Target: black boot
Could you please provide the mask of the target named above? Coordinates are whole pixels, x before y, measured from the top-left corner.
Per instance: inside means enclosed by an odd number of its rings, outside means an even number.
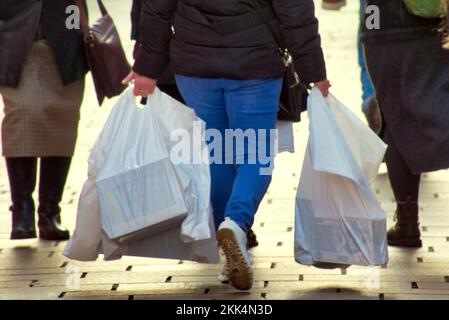
[[[419,208],[418,203],[410,201],[412,199],[407,199],[406,203],[398,203],[397,208],[395,215],[395,219],[396,223],[388,232],[387,236],[388,244],[392,246],[409,247],[422,247],[422,242],[420,238],[419,219],[418,217],[419,213]]]
[[[12,230],[9,238],[13,240],[23,239],[36,238],[35,219],[35,205],[32,196],[35,188],[36,180],[36,176],[37,158],[6,158],[6,163],[9,179],[11,195],[12,205],[9,210],[12,212]]]
[[[249,248],[257,247],[259,243],[258,243],[256,235],[252,229],[250,229],[247,234],[248,244]]]
[[[61,225],[61,218],[60,214],[61,210],[59,204],[62,198],[64,188],[70,167],[71,159],[70,157],[46,157],[41,159],[41,166],[39,186],[39,203],[38,214],[39,218],[38,222],[39,232],[39,237],[44,240],[68,240],[70,237],[69,231]]]

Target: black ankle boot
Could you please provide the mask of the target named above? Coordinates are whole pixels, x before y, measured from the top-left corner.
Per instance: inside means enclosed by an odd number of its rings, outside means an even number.
[[[39,206],[38,210],[39,218],[38,224],[39,228],[39,237],[44,240],[52,240],[56,241],[67,240],[70,238],[70,233],[66,228],[61,225],[61,218],[60,214],[61,210],[58,204],[47,204],[49,203]]]
[[[12,203],[10,210],[12,213],[12,228],[10,236],[10,239],[14,240],[36,238],[35,219],[35,205],[32,196],[35,188],[36,180],[36,174],[37,158],[6,158],[6,162],[9,179]]]
[[[419,219],[419,208],[418,203],[410,201],[412,200],[408,198],[406,203],[398,203],[397,208],[395,215],[395,219],[396,223],[388,232],[387,236],[388,244],[392,246],[409,247],[422,247],[422,242],[420,238]]]
[[[61,225],[61,208],[58,206],[62,198],[63,192],[70,166],[71,158],[67,157],[47,157],[41,159],[41,167],[39,187],[39,203],[38,214],[39,218],[38,222],[39,232],[39,237],[44,240],[52,240],[56,241],[61,240],[67,240],[71,237],[69,231]]]
[[[257,236],[256,235],[252,229],[250,229],[247,234],[248,244],[249,248],[257,247],[259,244],[257,240]]]
[[[34,202],[23,202],[20,206],[14,205],[11,206],[10,209],[12,213],[12,228],[10,236],[10,239],[13,240],[27,239],[36,238],[35,217],[35,209]]]

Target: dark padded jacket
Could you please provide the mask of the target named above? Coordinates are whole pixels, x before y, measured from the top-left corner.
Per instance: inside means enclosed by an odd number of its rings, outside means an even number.
[[[50,46],[54,52],[63,85],[69,84],[84,77],[88,70],[84,47],[82,30],[66,28],[66,20],[69,15],[65,13],[67,6],[75,4],[73,0],[0,0],[0,85],[17,86],[19,82],[26,58],[40,25]]]
[[[169,63],[175,73],[186,76],[210,78],[243,79],[261,79],[283,77],[284,67],[276,44],[264,21],[256,10],[254,1],[258,1],[266,18],[277,35],[282,38],[294,57],[296,68],[303,82],[309,83],[321,81],[327,77],[313,0],[142,0],[140,28],[140,38],[143,48],[134,65],[134,70],[140,74],[156,79],[160,78]]]
[[[141,9],[141,4],[142,0],[132,0],[131,19],[131,24],[132,22],[131,29],[131,39],[134,40],[139,40],[140,37],[139,32],[140,17]]]
[[[363,24],[362,41],[367,44],[371,43],[388,42],[393,42],[416,39],[435,36],[441,25],[442,19],[438,18],[434,19],[422,18],[409,13],[402,0],[367,0],[367,6],[375,6],[378,8],[379,16],[380,28],[371,30],[367,29],[366,24]],[[370,12],[364,16],[366,20],[368,18],[373,14]]]

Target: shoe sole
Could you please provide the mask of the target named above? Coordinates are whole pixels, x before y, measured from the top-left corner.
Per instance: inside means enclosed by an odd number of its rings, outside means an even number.
[[[393,246],[401,247],[418,248],[422,247],[422,242],[421,240],[411,239],[400,239],[402,240],[397,240],[393,241],[389,240],[387,241],[388,245]]]
[[[230,229],[223,228],[225,229],[220,229],[217,233],[217,240],[225,255],[227,260],[227,271],[230,285],[237,289],[242,290],[248,290],[252,287],[253,281],[253,273],[251,268],[248,264],[241,250],[235,237],[234,232]]]
[[[345,0],[344,2],[338,3],[329,3],[323,2],[322,5],[322,9],[329,10],[339,10],[347,4]]]
[[[41,240],[58,241],[62,241],[69,240],[70,238],[70,234],[69,234],[65,236],[57,235],[43,231],[39,231],[39,237]]]
[[[10,236],[10,240],[17,240],[32,239],[37,238],[37,237],[36,233],[31,233],[29,234],[11,234]]]

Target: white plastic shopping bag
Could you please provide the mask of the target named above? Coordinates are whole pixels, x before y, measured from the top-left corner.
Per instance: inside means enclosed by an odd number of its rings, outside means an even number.
[[[189,182],[188,177],[178,175],[174,165],[170,159],[169,139],[171,134],[164,125],[156,107],[148,106],[144,108],[133,107],[128,104],[120,104],[114,117],[109,118],[108,122],[113,122],[109,129],[114,132],[109,131],[104,133],[109,137],[106,157],[96,178],[96,184],[101,216],[102,228],[110,239],[129,239],[153,234],[170,229],[187,216],[187,208],[183,193]],[[130,102],[134,101],[134,97],[128,96]]]
[[[213,263],[219,261],[214,232],[213,220],[210,205],[210,175],[207,161],[194,162],[190,161],[177,163],[172,161],[171,151],[177,142],[172,139],[172,133],[179,129],[187,137],[182,143],[192,146],[190,150],[192,155],[207,155],[207,147],[200,133],[200,139],[193,135],[193,130],[198,127],[204,129],[204,123],[195,115],[194,111],[158,90],[148,98],[147,106],[138,108],[131,89],[124,93],[114,107],[89,157],[88,179],[84,185],[79,202],[75,232],[63,253],[70,258],[85,261],[96,259],[99,252],[104,253],[106,260],[119,258],[123,255],[146,257],[182,259]]]
[[[388,262],[386,231],[386,216],[370,186],[384,157],[386,146],[361,120],[333,96],[324,98],[318,89],[313,89],[309,98],[308,114],[310,121],[310,134],[296,199],[295,234],[295,258],[297,262],[307,265],[326,263],[345,265],[382,265]]]

